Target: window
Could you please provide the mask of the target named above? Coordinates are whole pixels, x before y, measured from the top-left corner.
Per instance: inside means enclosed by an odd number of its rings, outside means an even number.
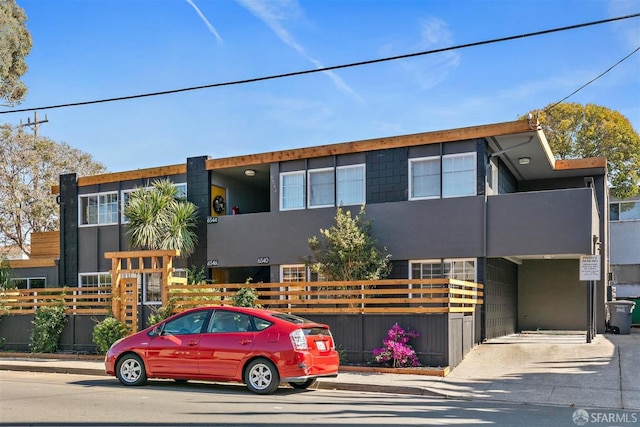
[[[365,165],[351,165],[336,168],[337,192],[337,201],[339,206],[356,205],[361,205],[365,203]]]
[[[434,260],[412,261],[410,270],[412,279],[423,279],[446,278],[475,282],[476,278],[475,265],[477,260],[473,259],[446,259],[442,260]]]
[[[125,214],[125,208],[131,194],[136,189],[130,189],[128,190],[123,190],[121,193],[121,219],[122,223],[127,223],[129,222]],[[187,186],[184,182],[180,184],[173,184],[177,189],[177,198],[182,199],[186,199],[187,193]],[[154,187],[148,186],[150,187],[143,187],[148,190],[150,190]]]
[[[110,273],[84,273],[80,274],[79,281],[79,286],[82,288],[91,288],[100,287],[109,288],[104,291],[97,290],[85,291],[81,291],[82,294],[95,294],[97,295],[105,293],[110,293],[112,285],[112,279]],[[104,308],[102,307],[94,306],[84,307],[85,308]],[[94,300],[98,302],[102,301],[99,297]]]
[[[177,335],[188,334],[198,334],[202,332],[202,328],[205,323],[206,318],[209,313],[209,310],[201,310],[189,313],[188,313],[165,323],[162,332],[165,334]]]
[[[162,304],[161,287],[161,273],[144,273],[144,280],[143,303],[149,305],[158,304]]]
[[[80,196],[80,225],[94,225],[117,224],[118,220],[118,195],[116,191],[112,193],[108,193]]]
[[[15,286],[18,289],[29,289],[46,288],[46,278],[11,278],[10,280],[11,284]]]
[[[216,310],[211,320],[208,328],[208,332],[217,333],[223,333],[246,332],[251,331],[251,319],[249,315],[221,310]]]
[[[613,203],[610,203],[610,221],[627,221],[640,220],[640,202],[617,202]]]
[[[437,157],[429,157],[431,158],[409,159],[409,166],[410,172],[409,174],[410,200],[434,198],[440,197],[440,159]]]
[[[281,266],[281,282],[285,283],[296,282],[302,282],[306,281],[306,267],[302,264],[298,265],[285,265]]]
[[[335,178],[333,168],[328,168],[326,169],[308,170],[309,180],[309,184],[308,205],[310,208],[335,206]]]
[[[298,171],[300,172],[282,173],[280,177],[281,183],[280,182],[281,193],[280,206],[281,210],[305,209],[305,171]]]
[[[459,154],[443,156],[442,161],[442,179],[443,197],[450,197],[471,196],[476,194],[476,153],[466,153],[464,154]]]

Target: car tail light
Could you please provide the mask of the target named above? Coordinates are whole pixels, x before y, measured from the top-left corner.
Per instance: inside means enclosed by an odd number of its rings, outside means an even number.
[[[304,332],[300,329],[297,329],[290,333],[291,340],[294,350],[308,350],[308,346]]]

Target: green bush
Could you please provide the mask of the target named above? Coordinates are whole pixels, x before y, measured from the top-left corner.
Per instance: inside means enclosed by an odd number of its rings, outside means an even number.
[[[105,354],[114,342],[128,335],[129,331],[126,325],[113,317],[108,317],[95,325],[93,332],[93,341],[98,347],[100,353]]]
[[[32,322],[34,326],[30,336],[30,348],[33,353],[55,353],[58,349],[59,343],[66,320],[64,306],[60,304],[55,306],[43,306],[37,308]]]
[[[154,325],[162,321],[171,316],[175,306],[175,299],[171,298],[166,306],[150,306],[151,310],[151,314],[149,316],[147,320],[149,325]]]
[[[235,295],[233,295],[232,300],[234,306],[243,307],[253,307],[262,308],[261,304],[257,303],[258,295],[255,289],[249,286],[245,286],[237,291]],[[251,279],[247,279],[245,284],[248,285]]]

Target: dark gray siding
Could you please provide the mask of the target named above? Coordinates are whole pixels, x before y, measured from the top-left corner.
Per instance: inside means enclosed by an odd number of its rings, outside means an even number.
[[[488,197],[488,229],[487,234],[488,256],[493,257],[553,254],[591,254],[592,236],[600,231],[592,225],[598,222],[591,216],[593,204],[592,190],[588,188],[572,189],[496,195]]]
[[[484,305],[480,307],[484,312],[483,339],[489,339],[506,335],[516,332],[518,330],[517,321],[518,291],[518,266],[510,261],[503,259],[487,259],[486,278],[484,284]]]
[[[367,205],[366,217],[373,220],[372,234],[382,246],[386,246],[393,260],[458,257],[482,257],[482,197],[457,198]],[[309,253],[307,238],[319,234],[320,228],[327,228],[334,224],[335,208],[324,208],[293,211],[261,213],[220,217],[218,223],[208,225],[208,260],[218,260],[220,267],[254,265],[259,257],[269,257],[270,263],[275,264],[299,263],[301,258]],[[447,218],[446,222],[434,221],[433,218]],[[351,211],[354,215],[360,208],[354,207]]]
[[[78,286],[78,226],[79,222],[78,217],[78,190],[76,174],[60,175],[60,196],[59,200],[60,206],[60,242],[61,246],[58,285],[74,286]]]
[[[199,269],[206,266],[207,227],[206,220],[210,214],[211,192],[211,186],[206,165],[207,156],[201,156],[187,159],[187,200],[198,207],[198,221],[196,225],[195,231],[199,244],[198,250],[189,257],[189,266],[195,266]]]

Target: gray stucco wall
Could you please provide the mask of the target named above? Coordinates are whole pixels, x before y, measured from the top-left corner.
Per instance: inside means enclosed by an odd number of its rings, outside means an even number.
[[[366,205],[366,217],[373,220],[372,233],[382,246],[386,246],[393,260],[482,256],[482,196],[459,198]],[[333,225],[336,209],[330,208],[289,211],[219,217],[218,223],[208,225],[208,260],[217,260],[220,268],[255,265],[259,257],[268,257],[270,264],[300,263],[300,257],[309,254],[307,238],[319,234],[320,228],[327,228]],[[346,207],[354,216],[359,210],[359,206]],[[447,221],[434,221],[433,218],[447,218]]]
[[[518,324],[520,330],[552,329],[559,330],[587,330],[586,297],[586,282],[579,281],[579,260],[526,260],[519,266],[518,293]]]

